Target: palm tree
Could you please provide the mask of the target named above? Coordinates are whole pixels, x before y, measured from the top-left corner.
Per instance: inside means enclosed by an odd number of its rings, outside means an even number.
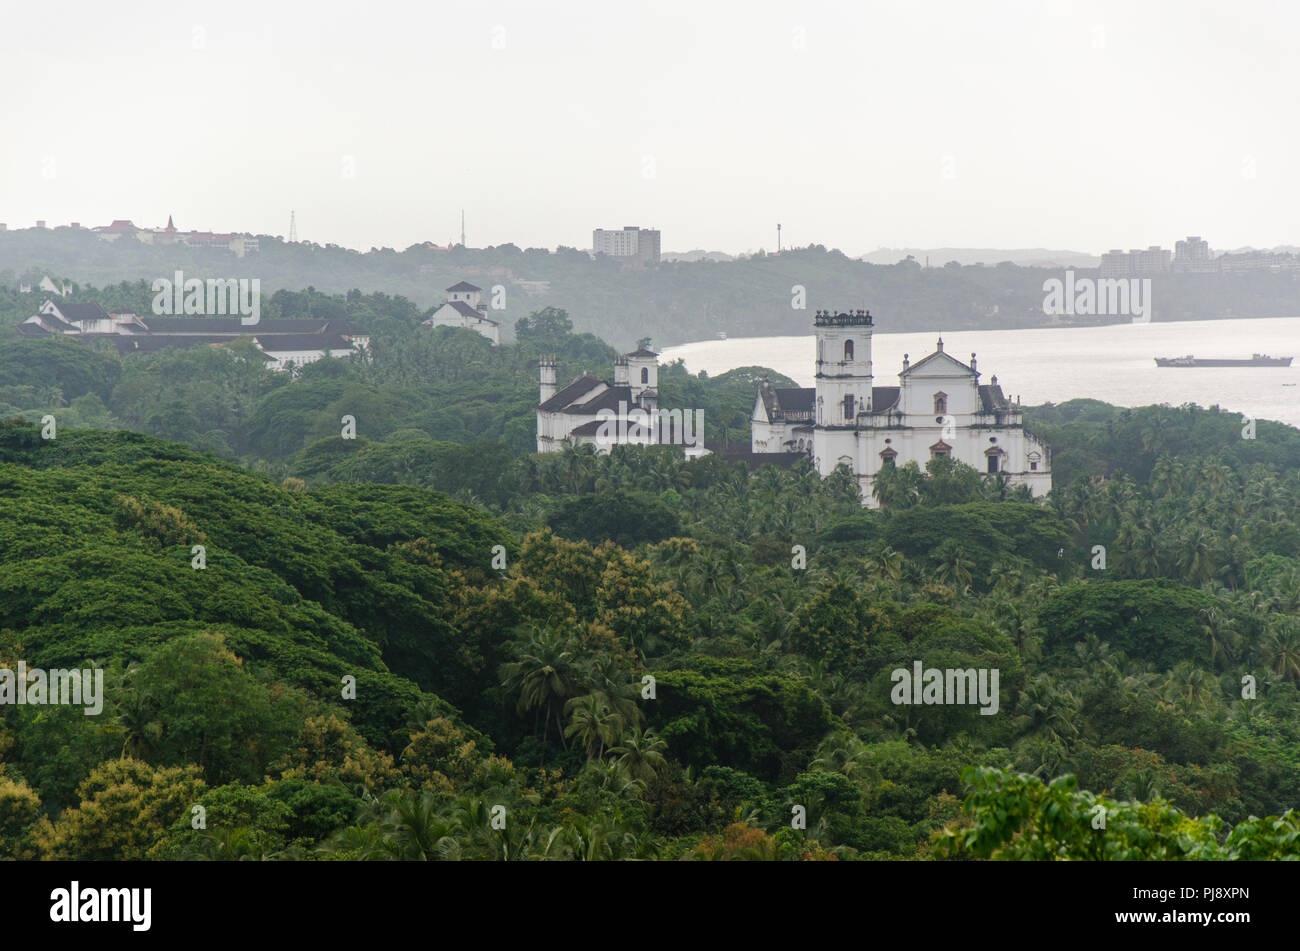
[[[926,476],[914,462],[910,462],[899,469],[892,464],[884,465],[873,479],[872,493],[882,508],[908,508],[918,503],[921,497],[921,487],[924,483]]]
[[[941,583],[954,582],[958,590],[965,590],[972,583],[972,570],[976,565],[966,558],[959,545],[950,539],[940,544],[935,550],[934,555],[939,563],[935,573],[935,579]]]
[[[1300,682],[1300,633],[1292,619],[1286,619],[1285,627],[1280,623],[1273,627],[1264,643],[1264,656],[1266,662],[1274,672],[1289,679]]]
[[[385,795],[381,801],[388,811],[384,821],[386,835],[404,860],[434,861],[441,856],[455,838],[456,829],[453,823],[440,814],[438,796],[427,790],[417,793],[405,790],[394,790]]]
[[[631,857],[636,853],[638,846],[636,837],[627,826],[612,818],[600,816],[574,815],[567,824],[551,830],[541,856],[546,859],[588,861],[617,860]]]
[[[1166,697],[1192,708],[1204,709],[1208,706],[1218,684],[1214,678],[1188,661],[1182,661],[1170,671],[1165,690]]]
[[[1123,676],[1119,682],[1118,688],[1121,693],[1132,695],[1144,690],[1154,688],[1159,682],[1160,678],[1150,662],[1139,659],[1132,659],[1127,661],[1123,669]]]
[[[896,583],[901,581],[904,556],[889,546],[885,546],[875,557],[872,562],[872,569],[875,573]]]
[[[1075,724],[1078,711],[1078,703],[1073,694],[1058,687],[1050,675],[1042,674],[1026,685],[1017,704],[1021,724],[1028,733],[1043,737],[1051,743],[1064,745],[1067,739],[1077,735],[1078,730]]]
[[[1178,560],[1179,567],[1185,570],[1190,581],[1200,583],[1212,576],[1216,560],[1217,539],[1210,530],[1202,526],[1191,531],[1181,546],[1182,554]]]
[[[531,711],[541,718],[543,746],[542,757],[543,765],[550,723],[552,718],[561,734],[562,745],[567,749],[560,716],[564,703],[578,691],[577,647],[568,636],[557,631],[532,628],[526,639],[509,645],[517,658],[501,666],[502,685],[512,692],[518,691],[517,709],[521,714]]]
[[[1171,493],[1182,481],[1180,468],[1172,456],[1163,453],[1157,460],[1152,469],[1149,484],[1154,495],[1158,497]],[[1155,432],[1151,430],[1150,424],[1145,424],[1143,430],[1144,451],[1148,449],[1150,444],[1155,442],[1156,438]]]
[[[1080,668],[1091,673],[1114,669],[1115,663],[1115,658],[1110,649],[1108,642],[1102,642],[1095,633],[1089,633],[1083,641],[1075,644],[1075,652],[1080,662]]]
[[[1053,779],[1066,771],[1067,751],[1065,744],[1058,739],[1040,735],[1026,737],[1016,747],[1017,759],[1019,768],[1026,769],[1034,776],[1047,780]]]
[[[245,826],[221,825],[210,830],[206,830],[185,846],[185,858],[212,861],[260,861],[268,858],[256,841],[256,832]]]
[[[1149,802],[1159,795],[1163,782],[1161,777],[1150,768],[1140,767],[1129,770],[1125,775],[1123,781],[1124,794],[1140,802]]]
[[[398,857],[398,850],[393,842],[384,834],[384,830],[377,824],[355,824],[339,830],[318,847],[317,851],[326,856],[332,856],[357,861],[376,861],[391,860]]]
[[[599,463],[596,457],[596,449],[594,445],[585,444],[578,446],[566,445],[562,454],[566,492],[573,494],[582,494],[593,491],[595,476]]]
[[[815,757],[810,764],[810,768],[842,773],[852,779],[858,778],[864,774],[876,772],[872,763],[872,747],[861,740],[854,734],[847,732],[836,732],[827,736],[818,749]]]
[[[586,750],[588,759],[603,758],[605,747],[612,744],[622,735],[624,723],[621,715],[610,709],[609,705],[600,695],[592,693],[581,697],[570,698],[565,705],[565,714],[569,716],[569,724],[563,733],[566,738],[578,738]]]
[[[444,715],[444,711],[437,698],[430,696],[422,696],[407,716],[406,729],[407,734],[414,734],[424,730],[429,721],[436,719]]]
[[[1222,660],[1228,659],[1235,654],[1237,638],[1235,632],[1228,627],[1222,614],[1215,607],[1203,608],[1199,613],[1202,619],[1201,629],[1209,649],[1211,661],[1217,664]]]
[[[626,769],[617,762],[609,762],[603,761],[589,761],[587,767],[594,776],[599,776],[599,788],[609,792],[622,799],[637,799],[641,798],[648,784],[643,780],[631,776]]]
[[[1132,541],[1129,548],[1134,574],[1140,578],[1155,577],[1161,575],[1162,563],[1158,532],[1154,529],[1149,520],[1144,519],[1141,523],[1135,526],[1132,531]]]
[[[666,742],[649,729],[643,731],[639,728],[635,728],[626,735],[618,746],[611,748],[610,753],[617,756],[617,764],[628,772],[633,778],[648,782],[655,777],[659,769],[666,765],[665,752],[668,748]]]
[[[164,724],[153,716],[151,697],[137,689],[128,689],[120,706],[115,724],[123,730],[125,736],[120,755],[121,758],[147,759],[153,743],[162,738]],[[129,678],[132,670],[128,669],[125,679]]]
[[[599,654],[587,665],[581,677],[584,682],[590,685],[589,694],[599,697],[621,720],[622,724],[639,725],[645,717],[638,703],[641,688],[639,683],[626,681],[627,674],[620,666],[617,659],[607,654]]]

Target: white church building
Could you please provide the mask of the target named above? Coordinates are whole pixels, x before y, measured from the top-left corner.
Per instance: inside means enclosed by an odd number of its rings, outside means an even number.
[[[847,312],[816,311],[816,368],[814,388],[773,388],[765,381],[760,385],[751,420],[753,453],[807,452],[823,477],[843,463],[856,475],[865,506],[876,507],[872,480],[884,465],[902,466],[913,460],[923,469],[934,456],[949,456],[988,475],[1005,474],[1013,485],[1026,485],[1036,497],[1051,491],[1050,448],[1024,428],[1021,407],[1004,396],[996,375],[982,385],[973,352],[967,365],[944,351],[941,337],[935,352],[912,364],[905,353],[897,386],[875,386],[871,357],[873,319],[867,310]]]
[[[455,327],[473,330],[490,340],[494,346],[500,344],[500,323],[487,317],[487,305],[481,302],[482,289],[465,281],[461,281],[446,289],[448,297],[421,325],[428,328],[443,327]]]
[[[658,404],[658,354],[644,347],[615,359],[613,381],[606,381],[584,373],[561,389],[557,387],[557,365],[554,356],[540,359],[540,402],[537,408],[537,453],[560,452],[568,445],[594,445],[599,452],[608,452],[615,444],[680,445],[689,459],[704,455],[703,410],[661,409]]]

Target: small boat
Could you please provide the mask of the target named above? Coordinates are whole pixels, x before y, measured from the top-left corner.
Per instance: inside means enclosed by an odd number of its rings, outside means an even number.
[[[1262,367],[1289,367],[1294,357],[1274,357],[1256,353],[1250,358],[1196,358],[1192,356],[1169,358],[1155,358],[1158,367],[1239,367],[1243,366]]]
[[[717,340],[726,340],[728,335],[724,332],[717,332]]]

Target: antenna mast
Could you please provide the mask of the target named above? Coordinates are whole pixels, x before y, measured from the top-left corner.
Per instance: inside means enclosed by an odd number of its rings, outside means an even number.
[[[297,243],[296,221],[295,212],[291,209],[291,219],[288,239],[289,243]]]

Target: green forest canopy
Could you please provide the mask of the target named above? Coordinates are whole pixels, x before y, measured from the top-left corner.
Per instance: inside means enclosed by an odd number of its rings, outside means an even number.
[[[806,465],[750,471],[715,454],[689,463],[667,447],[532,455],[536,351],[449,330],[406,339],[396,330],[368,362],[326,361],[289,378],[230,352],[202,350],[124,358],[66,341],[0,342],[0,397],[11,420],[0,425],[0,664],[104,669],[104,710],[0,706],[0,855],[61,858],[1193,858],[1296,857],[1295,792],[1300,786],[1300,432],[1265,421],[1247,444],[1232,414],[1198,407],[1121,409],[1085,400],[1028,411],[1059,459],[1055,492],[1036,503],[950,463],[899,474],[883,510],[863,510],[843,472],[823,480]],[[923,666],[1000,670],[1000,713],[985,717],[973,706],[897,706],[890,701],[890,671]],[[758,367],[709,380],[673,366],[660,379],[742,437]],[[419,313],[399,299],[347,295],[348,318],[413,329]],[[607,366],[611,348],[561,329],[547,343],[573,372]],[[356,413],[361,438],[340,439],[341,413]],[[41,438],[40,414],[58,417],[57,438]],[[206,807],[207,830],[190,828],[191,805]],[[1099,802],[1112,813],[1103,831],[1088,822]],[[806,808],[807,829],[790,828],[791,805]],[[502,830],[487,821],[497,804],[511,817]]]

